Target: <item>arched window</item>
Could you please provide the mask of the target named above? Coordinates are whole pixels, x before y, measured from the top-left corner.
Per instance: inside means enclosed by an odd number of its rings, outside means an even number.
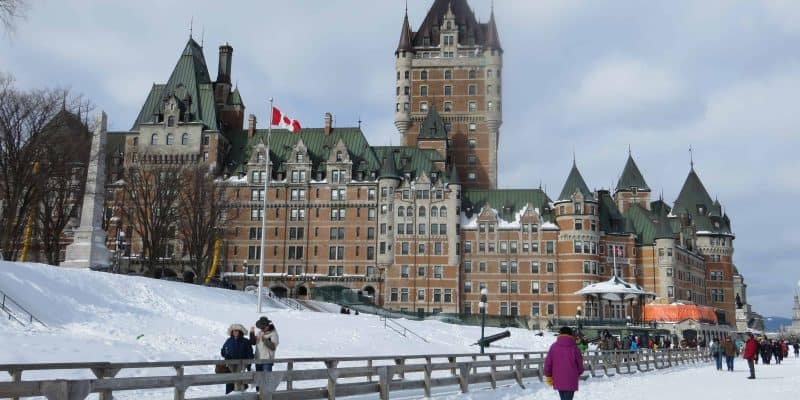
[[[426,216],[426,208],[424,206],[420,206],[422,207],[419,207],[418,215],[419,217],[423,217]]]
[[[341,151],[337,151],[336,156],[336,160],[337,162],[341,162],[343,160],[343,156]]]
[[[440,207],[439,212],[440,217],[447,217],[447,210],[445,206],[441,206],[443,207]]]
[[[157,145],[158,143],[158,134],[154,133],[151,137],[151,140],[150,144],[153,145]]]
[[[398,211],[397,216],[399,217],[403,217],[405,213],[405,207],[401,206],[399,208],[398,206]]]
[[[433,217],[438,217],[438,208],[434,206],[434,207],[431,208],[430,212],[430,216]]]
[[[175,122],[175,118],[174,116],[170,116],[168,117],[167,126],[170,127],[174,126]]]
[[[171,145],[174,144],[174,136],[172,133],[168,133],[166,137],[166,143],[167,145]]]
[[[413,207],[408,207],[406,211],[406,216],[409,217],[413,217]]]
[[[187,133],[183,133],[182,135],[181,144],[184,145],[188,145],[189,138],[189,134]]]

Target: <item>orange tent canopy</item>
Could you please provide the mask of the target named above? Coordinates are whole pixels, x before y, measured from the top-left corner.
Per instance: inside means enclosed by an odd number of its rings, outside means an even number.
[[[703,306],[684,304],[648,304],[644,306],[644,313],[643,320],[647,322],[679,322],[688,319],[705,322],[714,323],[718,322],[716,314],[712,308]]]

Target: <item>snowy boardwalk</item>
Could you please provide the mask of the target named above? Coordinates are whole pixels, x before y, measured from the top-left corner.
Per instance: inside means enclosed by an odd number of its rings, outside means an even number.
[[[745,379],[748,375],[746,362],[738,357],[735,362],[735,372],[717,371],[712,363],[698,366],[681,366],[656,372],[603,378],[591,378],[587,381],[581,382],[580,391],[576,393],[575,400],[670,400],[700,398],[734,400],[750,400],[759,399],[782,400],[797,399],[800,395],[800,359],[792,357],[787,359],[780,365],[756,365],[756,380]],[[525,391],[514,387],[500,388],[494,391],[474,389],[467,395],[439,393],[436,399],[465,399],[484,400],[501,398],[511,400],[558,400],[558,393],[541,384],[533,383]]]

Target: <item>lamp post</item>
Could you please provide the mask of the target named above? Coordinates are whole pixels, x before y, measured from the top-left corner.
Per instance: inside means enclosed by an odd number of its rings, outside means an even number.
[[[487,304],[488,291],[487,288],[482,288],[480,294],[480,301],[479,305],[481,316],[481,331],[480,350],[481,354],[484,354],[484,348],[485,344],[484,342],[485,320],[485,316]]]
[[[120,262],[121,252],[124,251],[124,244],[125,232],[120,229],[117,230],[117,235],[115,243],[115,257],[114,268],[113,273],[120,273]]]

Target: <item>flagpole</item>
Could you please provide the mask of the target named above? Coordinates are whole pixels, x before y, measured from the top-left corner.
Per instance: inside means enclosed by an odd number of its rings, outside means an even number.
[[[266,251],[265,250],[266,225],[267,211],[268,185],[271,175],[269,170],[270,164],[270,144],[272,121],[272,116],[274,107],[273,102],[273,98],[269,97],[270,107],[270,111],[268,117],[268,132],[266,142],[265,167],[265,177],[261,177],[264,179],[264,190],[262,210],[261,221],[261,241],[259,263],[258,294],[257,312],[262,314],[262,300],[263,282],[264,260]]]
[[[613,251],[612,250],[613,256],[613,266],[614,272],[613,270],[614,277],[617,277],[616,257],[617,248],[616,245],[612,245]]]

